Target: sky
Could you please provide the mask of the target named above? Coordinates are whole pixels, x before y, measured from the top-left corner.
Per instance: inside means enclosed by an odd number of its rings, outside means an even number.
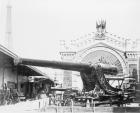
[[[68,41],[77,37],[77,38],[86,34],[96,31],[96,21],[100,19],[105,19],[107,23],[106,30],[111,33],[115,34],[121,37],[134,39],[136,38],[140,38],[140,0],[11,0],[12,8],[12,29],[13,47],[16,54],[22,57],[28,58],[41,59],[60,60],[59,52],[60,50],[60,40],[68,40]],[[6,5],[8,0],[0,0],[0,44],[4,44],[5,37],[6,15]]]

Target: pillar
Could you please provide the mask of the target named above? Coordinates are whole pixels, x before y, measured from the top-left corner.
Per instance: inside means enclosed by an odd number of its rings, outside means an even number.
[[[63,87],[66,88],[72,88],[72,71],[66,70],[64,70],[63,75]],[[75,54],[75,52],[60,52],[62,62],[63,61],[68,62],[72,62],[74,58]]]

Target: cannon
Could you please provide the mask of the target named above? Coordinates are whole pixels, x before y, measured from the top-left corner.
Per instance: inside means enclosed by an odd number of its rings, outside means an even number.
[[[99,86],[99,88],[103,90],[104,94],[98,98],[94,98],[93,100],[104,101],[99,104],[104,104],[106,100],[109,101],[110,104],[117,104],[119,105],[132,102],[133,100],[131,99],[132,95],[126,92],[128,91],[124,92],[123,93],[123,89],[119,88],[112,87],[108,82],[109,81],[105,78],[105,74],[108,75],[114,75],[116,76],[118,72],[118,70],[116,66],[106,64],[98,63],[94,64],[82,63],[64,62],[60,61],[53,61],[43,60],[33,59],[17,58],[19,59],[15,59],[14,62],[15,65],[28,65],[33,66],[46,67],[50,68],[59,69],[67,70],[76,71],[80,72],[80,75],[83,82],[83,88],[85,92],[89,92],[94,90],[97,85]]]
[[[15,59],[14,62],[15,65],[28,65],[35,66],[46,67],[50,68],[59,69],[75,71],[79,71],[83,82],[84,90],[87,91],[93,90],[95,88],[95,84],[97,84],[108,94],[117,93],[115,92],[119,90],[110,86],[104,75],[105,74],[116,75],[118,72],[118,70],[116,66],[104,64],[99,63],[95,64],[81,63],[65,62],[59,61],[55,61],[41,60],[33,59],[17,58],[19,59]]]

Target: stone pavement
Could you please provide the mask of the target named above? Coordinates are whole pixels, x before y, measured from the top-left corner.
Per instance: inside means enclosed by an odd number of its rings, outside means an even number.
[[[37,100],[31,101],[21,102],[17,104],[13,105],[0,106],[0,113],[40,113],[38,112],[47,113],[140,113],[140,107],[135,104],[130,105],[126,107],[102,107],[104,106],[96,107],[87,107],[73,106],[75,107],[69,106],[55,106],[53,105],[49,106],[47,102],[49,101],[45,99],[39,99],[41,100]]]
[[[42,99],[30,101],[20,102],[16,104],[12,105],[10,105],[0,106],[0,113],[21,113],[24,112],[22,113],[31,112],[32,113],[33,111],[33,113],[38,112],[39,112],[39,110],[45,107],[48,103],[47,104],[48,100],[46,97],[46,99]]]
[[[123,107],[94,107],[96,108],[90,107],[91,108],[82,107],[76,106],[78,107],[74,106],[73,108],[71,107],[65,107],[57,106],[59,107],[54,106],[51,106],[47,107],[41,110],[41,112],[52,113],[140,113],[140,107],[125,107],[127,108]]]

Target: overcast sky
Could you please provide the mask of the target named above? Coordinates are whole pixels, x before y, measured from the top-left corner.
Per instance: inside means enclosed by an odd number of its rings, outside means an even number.
[[[68,40],[73,39],[76,37],[96,31],[96,20],[101,19],[105,19],[107,23],[107,31],[109,32],[125,38],[140,38],[140,0],[12,0],[12,33],[14,49],[17,54],[23,57],[30,58],[53,59],[57,59],[59,50],[59,40],[64,40],[62,39]],[[5,32],[6,8],[7,0],[0,0],[0,41],[2,45],[5,37]]]

